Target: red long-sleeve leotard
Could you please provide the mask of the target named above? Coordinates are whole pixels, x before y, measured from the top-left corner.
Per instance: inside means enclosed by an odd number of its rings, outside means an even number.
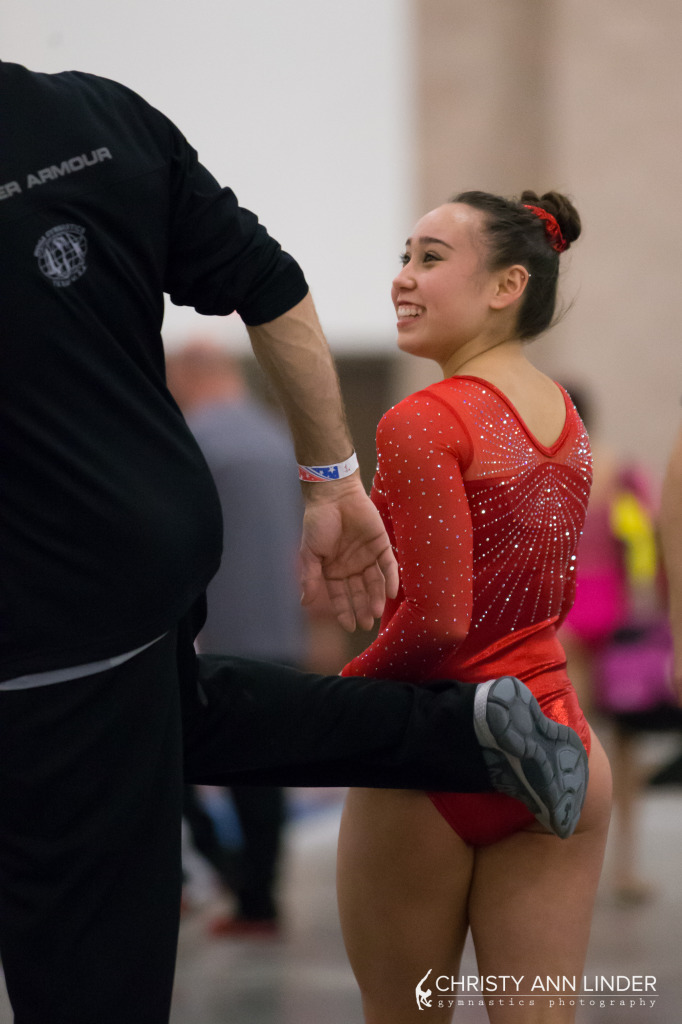
[[[412,680],[455,679],[477,683],[502,675],[516,675],[529,685],[547,715],[574,727],[587,747],[590,735],[565,670],[565,656],[555,633],[571,605],[575,589],[576,549],[584,519],[591,480],[591,459],[586,431],[565,391],[566,419],[561,435],[550,448],[538,443],[502,392],[478,378],[461,376],[446,379],[404,400],[384,415],[377,432],[378,467],[371,495],[384,520],[400,567],[401,585],[397,598],[387,604],[377,639],[345,668],[343,674]],[[454,828],[470,843],[489,843],[522,827],[533,818],[519,802],[497,794],[433,794],[431,799]]]

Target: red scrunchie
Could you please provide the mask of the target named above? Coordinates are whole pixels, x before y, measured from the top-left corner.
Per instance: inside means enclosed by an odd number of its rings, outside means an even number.
[[[545,230],[553,248],[556,252],[560,253],[566,250],[569,244],[564,238],[556,218],[549,212],[541,208],[532,205],[524,204],[525,207],[545,222]]]

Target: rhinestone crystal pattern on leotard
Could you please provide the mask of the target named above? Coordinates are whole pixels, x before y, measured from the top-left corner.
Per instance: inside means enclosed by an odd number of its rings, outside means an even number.
[[[589,446],[585,430],[569,402],[566,425],[559,441],[549,450],[535,441],[503,397],[488,386],[470,378],[450,378],[407,399],[385,414],[377,434],[378,466],[372,495],[386,523],[401,570],[401,593],[388,605],[377,640],[347,668],[358,674],[414,679],[436,677],[446,660],[451,671],[460,647],[469,657],[519,630],[559,619],[570,607],[575,585],[576,549],[584,518],[591,477]]]

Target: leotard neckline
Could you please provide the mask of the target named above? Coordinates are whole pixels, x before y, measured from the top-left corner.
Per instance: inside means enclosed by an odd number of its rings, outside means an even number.
[[[571,429],[570,400],[566,391],[558,382],[553,381],[563,396],[566,412],[563,428],[555,441],[550,445],[545,445],[533,434],[512,402],[498,387],[483,378],[473,375],[455,374],[445,380],[468,380],[478,383],[490,390],[499,397],[509,409],[533,445],[545,456],[552,457],[561,449]]]

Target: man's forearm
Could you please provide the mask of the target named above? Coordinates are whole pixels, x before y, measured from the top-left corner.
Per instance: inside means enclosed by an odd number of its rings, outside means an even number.
[[[332,481],[302,483],[305,504],[300,561],[300,574],[304,604],[315,601],[325,585],[334,612],[343,627],[352,631],[357,625],[368,630],[383,612],[386,596],[395,597],[398,590],[398,572],[388,536],[377,510],[365,493],[358,469],[349,475]],[[346,461],[353,451],[334,364],[309,294],[286,314],[264,325],[248,328],[254,353],[280,397],[291,431],[299,464],[306,466],[334,465]]]
[[[336,370],[311,297],[309,293],[304,299],[285,314],[266,324],[247,328],[254,353],[281,401],[293,438],[298,462],[306,465],[324,465],[338,463],[348,458],[353,448],[346,421]]]

